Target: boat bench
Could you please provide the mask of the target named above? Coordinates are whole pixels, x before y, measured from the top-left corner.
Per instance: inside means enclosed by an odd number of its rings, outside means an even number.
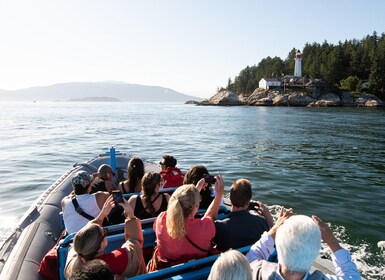
[[[141,280],[168,279],[172,280],[181,279],[192,279],[196,280],[201,279],[207,279],[210,272],[213,264],[219,256],[221,254],[217,254],[203,258],[189,261],[185,263],[176,265],[174,266],[145,274],[128,278],[131,280]],[[236,249],[245,255],[249,251],[251,246],[247,246]]]

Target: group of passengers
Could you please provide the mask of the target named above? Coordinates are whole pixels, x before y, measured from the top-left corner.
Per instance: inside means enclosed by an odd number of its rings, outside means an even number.
[[[101,165],[97,173],[92,176],[81,170],[72,178],[73,192],[62,200],[64,225],[68,233],[76,232],[72,248],[68,253],[65,275],[70,279],[89,279],[85,275],[94,275],[99,270],[120,277],[130,277],[172,266],[187,261],[204,257],[214,253],[222,253],[212,267],[209,279],[360,279],[360,275],[348,251],[342,248],[328,226],[315,216],[311,218],[301,215],[294,215],[292,209],[282,209],[276,223],[268,209],[261,201],[250,203],[253,196],[251,183],[246,179],[238,179],[231,186],[230,191],[231,211],[225,219],[217,219],[219,209],[222,204],[225,185],[222,175],[210,176],[206,167],[202,165],[194,165],[185,175],[176,167],[177,161],[173,156],[164,155],[160,163],[161,169],[160,173],[150,172],[145,173],[145,165],[140,158],[134,157],[129,161],[127,169],[127,178],[116,187],[113,183],[115,173],[108,164]],[[125,240],[121,247],[111,252],[105,252],[108,242],[106,237],[108,232],[102,227],[116,209],[121,209]],[[319,253],[321,246],[321,238],[331,249],[337,276],[327,275],[318,270],[308,273]],[[146,266],[142,250],[143,238],[141,219],[155,218],[153,226],[156,237],[156,244],[152,256]],[[116,205],[111,193],[118,188],[123,194],[141,192],[131,196]],[[246,256],[235,249],[254,244]],[[160,189],[176,187],[171,197]],[[274,254],[278,255],[275,260],[271,258]]]

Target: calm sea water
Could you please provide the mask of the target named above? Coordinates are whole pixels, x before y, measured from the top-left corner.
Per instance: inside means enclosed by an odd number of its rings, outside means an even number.
[[[211,173],[222,172],[228,189],[236,178],[247,178],[252,182],[254,199],[262,200],[274,210],[278,204],[293,207],[296,212],[308,215],[316,214],[331,224],[332,228],[345,247],[349,248],[361,271],[369,279],[385,279],[385,206],[385,109],[345,108],[234,107],[201,107],[192,105],[161,103],[0,103],[0,241],[6,236],[35,199],[60,176],[75,163],[85,161],[113,146],[119,151],[157,162],[165,152],[177,157],[179,167],[184,171],[194,164],[204,163]]]

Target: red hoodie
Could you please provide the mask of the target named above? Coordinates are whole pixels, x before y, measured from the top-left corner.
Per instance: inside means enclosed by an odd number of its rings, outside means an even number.
[[[160,172],[161,177],[165,180],[167,181],[163,188],[179,187],[180,186],[183,184],[184,176],[184,175],[179,169],[175,167],[176,168],[171,167],[167,167],[167,169]]]

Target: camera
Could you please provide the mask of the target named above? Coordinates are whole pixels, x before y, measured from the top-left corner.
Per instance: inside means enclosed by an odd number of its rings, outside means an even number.
[[[250,201],[249,205],[249,209],[251,210],[255,210],[259,208],[259,205],[257,201],[252,201],[254,200]]]
[[[119,191],[121,190],[115,190],[113,192],[112,190],[113,199],[116,207],[117,206],[119,205],[119,203],[123,203],[123,197],[121,192]]]
[[[204,177],[205,182],[208,184],[215,184],[216,180],[216,179],[215,177],[208,174],[205,174]]]

